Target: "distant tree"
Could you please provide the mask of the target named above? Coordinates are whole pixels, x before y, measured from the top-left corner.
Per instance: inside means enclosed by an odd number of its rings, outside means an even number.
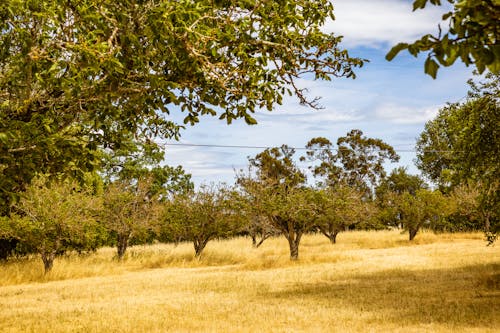
[[[453,212],[453,206],[451,206],[448,198],[443,195],[440,191],[436,190],[421,189],[416,191],[415,195],[405,192],[397,196],[397,208],[399,212],[399,218],[405,229],[407,229],[409,233],[409,240],[412,241],[422,227],[426,226],[431,229],[435,229],[445,222],[445,218]]]
[[[251,199],[250,203],[257,215],[264,216],[272,228],[277,230],[288,240],[291,260],[298,260],[299,246],[302,236],[313,228],[316,222],[317,210],[313,190],[305,187],[306,176],[300,171],[293,159],[295,151],[285,145],[279,148],[267,149],[249,160],[250,164],[250,170],[248,175],[239,174],[237,181],[242,191]]]
[[[421,52],[428,52],[425,64],[425,72],[435,78],[440,65],[445,66],[452,66],[458,58],[467,66],[472,65],[481,73],[486,69],[494,73],[500,73],[500,55],[499,42],[500,30],[498,20],[500,16],[500,3],[496,0],[447,0],[454,8],[442,16],[443,23],[449,26],[443,32],[441,24],[437,35],[428,34],[411,44],[400,43],[393,47],[386,56],[387,60],[391,60],[401,51],[406,49],[411,54],[416,56]],[[441,5],[441,0],[415,0],[413,4],[413,10],[423,9],[429,2],[434,5]]]
[[[133,238],[140,238],[155,230],[155,223],[157,220],[159,210],[157,197],[151,194],[151,179],[142,179],[136,182],[130,183],[120,181],[114,182],[108,185],[105,190],[103,196],[103,208],[100,214],[100,220],[102,224],[108,231],[116,245],[117,249],[117,256],[120,261],[123,258],[130,241]]]
[[[199,190],[191,192],[174,195],[172,199],[163,204],[165,208],[161,220],[161,224],[160,228],[164,238],[189,241],[193,242],[195,252],[195,256],[199,258],[209,241],[218,238],[224,238],[236,234],[242,230],[244,226],[243,218],[240,214],[240,202],[235,196],[236,194],[230,189],[222,185],[217,186],[213,185],[211,186],[202,186]]]
[[[392,170],[389,176],[381,181],[376,190],[376,199],[375,201],[379,208],[379,218],[383,225],[400,227],[402,222],[401,219],[401,212],[397,209],[399,197],[406,193],[410,195],[415,196],[418,190],[425,189],[429,187],[422,178],[416,175],[411,175],[407,173],[407,169],[403,167],[399,167]]]
[[[397,162],[399,157],[391,146],[379,139],[367,138],[361,130],[353,129],[344,137],[340,137],[337,141],[337,147],[334,147],[332,143],[326,138],[315,138],[309,141],[306,146],[308,150],[304,159],[316,160],[320,163],[312,168],[313,174],[323,180],[322,185],[331,186],[342,184],[355,188],[371,197],[372,190],[385,175],[383,163],[387,161]]]
[[[315,196],[317,208],[316,225],[320,232],[328,238],[332,244],[335,244],[339,233],[364,222],[368,221],[374,213],[374,208],[371,203],[363,199],[363,194],[356,190],[350,187],[337,185],[338,186],[317,190],[317,195]]]
[[[425,128],[417,142],[417,165],[428,178],[438,184],[442,191],[448,192],[455,186],[473,183],[480,190],[479,202],[485,229],[495,231],[500,227],[498,211],[500,211],[500,164],[497,159],[500,154],[500,133],[498,124],[500,123],[500,83],[498,75],[488,74],[485,81],[477,84],[471,81],[471,90],[466,102],[450,104],[440,110],[436,118],[426,123]]]
[[[40,176],[32,181],[14,208],[14,212],[11,217],[0,220],[2,224],[0,228],[6,234],[21,241],[41,256],[46,274],[52,269],[54,260],[57,254],[69,250],[93,249],[103,237],[104,232],[96,221],[96,217],[101,204],[99,198],[91,195],[90,191],[80,188],[75,182],[65,181],[56,181],[48,182],[46,177]]]

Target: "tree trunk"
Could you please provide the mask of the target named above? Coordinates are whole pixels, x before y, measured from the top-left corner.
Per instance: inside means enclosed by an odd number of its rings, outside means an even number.
[[[253,234],[252,236],[251,234],[252,241],[252,245],[255,249],[257,247],[257,243],[255,234]]]
[[[51,271],[55,257],[55,253],[51,252],[52,253],[41,253],[42,260],[44,265],[44,270],[46,274]]]
[[[329,235],[330,242],[333,244],[336,244],[336,238],[339,232],[337,231],[334,232]]]
[[[117,241],[117,255],[119,260],[122,260],[128,246],[128,242],[130,235],[128,234],[118,234]]]
[[[200,240],[196,239],[193,241],[194,245],[195,252],[195,256],[196,258],[200,258],[203,250],[204,250],[205,247],[209,240],[209,238],[205,238]]]
[[[298,248],[299,244],[297,241],[289,240],[290,254],[290,260],[298,260],[298,254],[299,250]]]
[[[409,240],[412,241],[415,237],[418,231],[418,228],[410,228],[409,231]]]

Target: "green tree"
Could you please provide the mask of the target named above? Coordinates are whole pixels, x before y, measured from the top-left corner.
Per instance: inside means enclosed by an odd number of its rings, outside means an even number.
[[[399,167],[394,169],[393,169],[388,177],[382,180],[376,189],[376,203],[379,208],[379,221],[385,226],[401,227],[402,220],[401,219],[402,212],[398,208],[398,203],[399,197],[406,193],[415,197],[417,190],[426,189],[429,187],[422,178],[416,175],[411,175],[407,173],[407,169],[403,167]]]
[[[437,36],[429,34],[412,43],[399,43],[388,52],[386,59],[390,61],[401,51],[406,49],[411,54],[416,57],[420,52],[427,52],[427,58],[425,64],[425,72],[435,78],[440,66],[452,66],[458,58],[467,66],[472,65],[481,73],[486,69],[494,73],[500,73],[500,47],[499,42],[500,30],[498,20],[500,16],[500,2],[496,0],[446,0],[454,7],[442,16],[443,23],[449,27],[443,31],[440,24]],[[415,0],[413,4],[413,10],[423,9],[429,2],[434,5],[441,5],[441,0]]]
[[[405,229],[409,231],[409,240],[412,241],[420,229],[425,226],[431,229],[439,229],[441,224],[445,223],[445,218],[453,212],[453,205],[450,205],[449,199],[442,194],[438,189],[434,191],[426,189],[420,189],[413,195],[407,192],[397,196],[397,208],[400,213],[400,220]]]
[[[366,196],[371,196],[372,190],[378,183],[386,175],[383,164],[388,160],[392,162],[397,162],[399,157],[391,146],[379,139],[367,138],[361,130],[353,129],[347,135],[338,139],[336,149],[328,139],[324,138],[315,138],[309,141],[306,146],[308,150],[304,159],[316,160],[320,163],[312,167],[313,174],[323,180],[321,184],[327,186],[334,186],[340,184],[344,184],[364,192]]]
[[[363,60],[350,57],[347,51],[340,47],[341,37],[322,32],[321,27],[327,19],[333,18],[333,5],[327,0],[248,1],[180,0],[141,1],[137,0],[29,1],[5,0],[0,3],[0,148],[1,194],[3,202],[8,202],[29,183],[35,172],[60,173],[76,173],[94,170],[99,164],[99,148],[119,150],[123,142],[134,136],[142,140],[156,136],[169,138],[178,136],[183,125],[172,121],[171,112],[184,112],[184,124],[196,124],[202,115],[214,115],[230,123],[236,119],[243,119],[250,124],[256,123],[252,115],[258,108],[271,110],[288,94],[295,94],[301,103],[316,107],[316,99],[308,97],[296,83],[299,78],[306,74],[316,79],[329,80],[335,77],[354,77],[354,68],[363,65]]]
[[[463,102],[450,104],[441,109],[436,118],[426,123],[425,128],[417,142],[417,165],[428,178],[438,184],[442,190],[446,192],[458,185],[473,184],[478,187],[480,194],[479,199],[483,222],[486,230],[490,229],[490,224],[495,231],[499,227],[500,195],[500,164],[497,159],[500,154],[500,134],[498,127],[500,120],[500,87],[498,75],[488,74],[485,81],[478,84],[471,83],[472,88],[467,99]]]
[[[240,202],[232,190],[222,185],[217,186],[213,185],[211,186],[202,186],[199,190],[182,194],[174,195],[172,200],[164,203],[165,207],[161,221],[161,231],[162,237],[167,239],[184,240],[193,242],[196,257],[199,258],[207,244],[211,240],[218,238],[224,238],[234,235],[242,230],[244,226],[243,218],[240,214]]]
[[[133,238],[139,239],[145,237],[156,230],[155,222],[157,221],[159,210],[157,198],[151,192],[151,179],[140,179],[139,181],[131,183],[130,182],[118,181],[109,184],[106,188],[103,195],[103,208],[100,214],[100,222],[108,231],[117,247],[117,256],[120,261],[123,258],[130,241]]]
[[[46,274],[52,269],[54,260],[57,254],[69,250],[93,249],[103,237],[103,230],[95,220],[101,203],[98,197],[91,195],[90,191],[79,188],[76,182],[62,181],[48,182],[46,177],[35,178],[23,194],[20,200],[14,207],[14,212],[10,218],[1,219],[3,233],[19,240],[41,256]]]
[[[332,244],[335,244],[339,233],[364,222],[367,222],[375,212],[372,204],[363,199],[363,194],[356,190],[350,187],[338,185],[334,187],[318,190],[316,197],[317,213],[316,226],[322,234],[326,236]]]
[[[284,144],[282,147],[267,149],[249,160],[250,164],[249,174],[238,174],[237,180],[242,192],[246,194],[252,207],[251,211],[258,216],[264,216],[267,223],[274,229],[278,230],[288,241],[291,260],[298,260],[299,247],[302,236],[316,225],[317,207],[314,198],[315,194],[313,190],[305,187],[306,176],[300,171],[293,159],[295,151]]]

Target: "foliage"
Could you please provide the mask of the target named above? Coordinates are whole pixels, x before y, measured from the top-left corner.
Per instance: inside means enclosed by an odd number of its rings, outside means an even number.
[[[446,191],[461,184],[474,184],[480,191],[479,201],[485,228],[489,229],[490,223],[493,230],[498,227],[500,204],[500,165],[497,160],[500,155],[500,134],[498,127],[500,120],[500,87],[498,75],[488,74],[485,81],[478,84],[471,83],[471,90],[466,102],[450,104],[440,110],[436,118],[428,122],[417,143],[417,165],[427,177],[439,184],[441,189]]]
[[[443,195],[440,191],[436,190],[421,189],[416,191],[415,195],[405,192],[397,196],[397,209],[399,214],[399,218],[405,229],[409,231],[409,241],[413,240],[420,229],[425,226],[432,229],[439,229],[441,224],[445,223],[445,218],[453,212],[453,205],[450,205],[449,199]]]
[[[153,137],[178,137],[182,125],[173,122],[171,112],[185,112],[184,124],[195,124],[203,114],[216,116],[230,123],[236,119],[243,119],[250,124],[257,123],[251,114],[261,108],[271,109],[282,102],[284,94],[295,94],[300,102],[317,108],[316,100],[308,97],[303,89],[296,85],[298,79],[305,74],[327,81],[334,77],[354,77],[353,68],[363,65],[363,60],[350,57],[347,51],[339,47],[341,37],[323,33],[321,27],[327,19],[333,18],[333,5],[327,0],[247,1],[179,0],[137,1],[92,0],[80,1],[27,1],[7,0],[0,3],[0,172],[1,199],[9,205],[15,195],[24,189],[36,172],[70,174],[76,178],[83,171],[96,170],[100,161],[99,148],[118,150],[132,137],[142,140]]]
[[[127,182],[131,182],[147,178],[151,178],[151,193],[164,198],[179,192],[187,192],[193,190],[194,186],[191,180],[191,175],[186,173],[181,166],[173,167],[160,164],[164,159],[164,153],[159,145],[153,141],[147,140],[143,142],[131,139],[121,145],[119,149],[112,150],[108,149],[104,154],[102,171],[105,181],[109,183],[115,180]]]
[[[496,0],[447,0],[454,8],[442,16],[443,23],[448,25],[448,29],[443,32],[439,24],[439,32],[437,36],[429,34],[410,44],[400,43],[393,47],[386,56],[387,60],[391,60],[401,51],[406,49],[411,54],[416,56],[421,52],[428,52],[424,71],[435,79],[440,66],[452,66],[458,58],[467,66],[472,65],[481,73],[486,69],[494,73],[500,73],[500,47],[498,39],[500,35],[498,20],[500,16],[500,3]],[[441,5],[441,0],[415,0],[413,4],[413,10],[423,9],[429,2],[434,5]]]
[[[144,238],[147,234],[155,229],[153,223],[158,215],[158,206],[157,197],[153,196],[151,192],[151,179],[142,179],[135,183],[128,183],[119,181],[109,184],[106,189],[103,196],[103,208],[100,215],[100,221],[114,239],[117,249],[117,253],[118,259],[122,259],[131,239],[134,238]]]
[[[293,160],[294,150],[285,145],[280,148],[267,149],[249,160],[250,164],[249,175],[239,174],[237,182],[248,199],[248,204],[252,207],[248,211],[255,216],[263,216],[272,229],[276,229],[287,239],[290,249],[290,259],[297,260],[300,241],[303,234],[311,230],[315,226],[317,211],[314,198],[315,192],[311,189],[304,187],[305,177]],[[256,169],[255,174],[251,174],[252,168]]]
[[[407,173],[407,169],[403,167],[399,167],[392,170],[389,176],[381,181],[376,190],[376,202],[378,207],[380,208],[378,218],[385,227],[390,226],[397,227],[401,227],[401,221],[399,218],[400,213],[397,207],[398,198],[405,193],[415,196],[418,190],[428,188],[427,184],[418,175],[411,175]]]
[[[317,190],[317,195],[315,196],[318,214],[316,221],[316,226],[322,234],[326,236],[332,243],[336,243],[336,238],[339,233],[362,223],[367,223],[375,212],[374,207],[370,202],[363,200],[363,194],[353,188],[341,185],[334,187],[330,187],[325,189]]]
[[[164,210],[160,228],[161,230],[162,238],[193,241],[196,257],[200,257],[205,247],[209,241],[218,238],[224,238],[237,233],[243,229],[244,223],[244,218],[240,214],[240,203],[235,192],[222,185],[217,186],[214,185],[210,186],[202,186],[199,190],[191,192],[175,195],[172,200],[164,203]]]
[[[371,192],[378,182],[385,177],[385,172],[383,164],[386,160],[393,162],[397,162],[399,157],[391,146],[379,139],[367,138],[361,130],[353,129],[346,136],[338,138],[337,143],[337,149],[327,138],[314,138],[309,141],[306,146],[307,150],[306,157],[302,157],[302,160],[307,159],[320,161],[318,165],[312,167],[313,174],[324,179],[321,184],[325,186],[335,186],[339,184],[343,184],[355,188],[371,197]]]
[[[97,197],[90,195],[88,190],[79,188],[75,182],[48,182],[46,177],[41,176],[34,179],[23,194],[19,202],[14,206],[14,212],[9,219],[5,217],[2,221],[4,233],[19,240],[41,255],[44,264],[45,272],[49,272],[52,268],[56,255],[67,250],[86,250],[95,249],[103,237],[103,232],[96,221],[97,212],[100,207],[100,202]]]

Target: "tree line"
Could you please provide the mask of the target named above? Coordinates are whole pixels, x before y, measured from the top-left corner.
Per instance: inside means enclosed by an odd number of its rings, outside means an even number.
[[[3,256],[24,253],[36,253],[40,255],[46,272],[51,270],[56,256],[69,251],[88,252],[103,246],[115,246],[118,260],[123,258],[129,245],[155,241],[174,242],[188,241],[193,243],[195,256],[199,258],[210,240],[243,235],[251,236],[254,247],[260,246],[270,236],[283,236],[288,241],[291,260],[298,259],[301,238],[308,233],[322,233],[335,245],[339,233],[351,229],[373,229],[396,228],[407,231],[411,242],[422,227],[438,231],[477,230],[483,227],[478,187],[458,186],[446,193],[431,188],[418,176],[408,174],[405,168],[395,168],[388,176],[381,164],[387,161],[397,161],[398,157],[393,148],[382,140],[365,137],[361,130],[353,130],[338,139],[335,147],[328,139],[319,137],[309,140],[304,155],[297,158],[295,150],[286,145],[267,149],[249,159],[248,169],[238,171],[234,185],[216,184],[203,186],[195,190],[189,180],[178,177],[170,181],[169,186],[158,186],[157,168],[137,169],[134,176],[131,167],[122,169],[119,177],[110,180],[94,174],[84,185],[68,179],[55,179],[42,175],[35,177],[12,207],[10,215],[3,217],[0,223],[0,236],[17,242],[17,248]],[[310,167],[315,183],[308,182],[305,173],[296,165],[299,159],[312,161]]]

